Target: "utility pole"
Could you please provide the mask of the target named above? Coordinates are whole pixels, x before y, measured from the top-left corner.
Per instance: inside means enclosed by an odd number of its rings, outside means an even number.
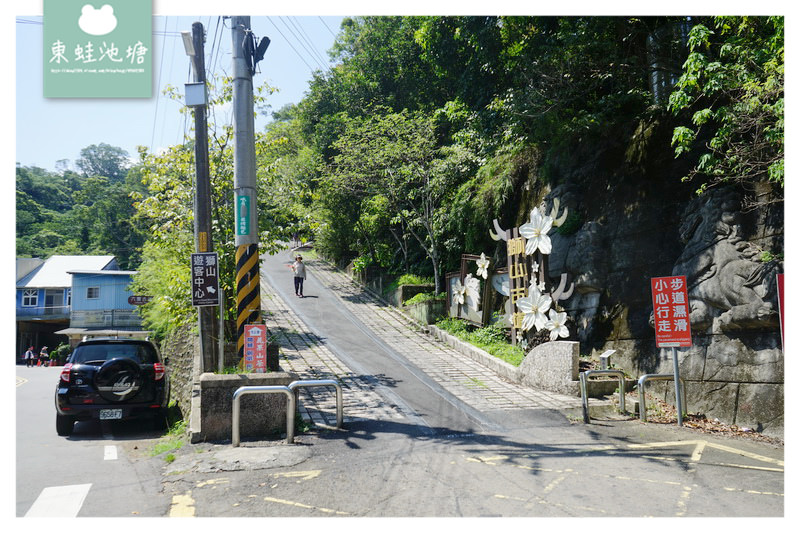
[[[260,322],[260,265],[258,249],[258,224],[257,209],[253,90],[251,65],[253,59],[245,54],[245,39],[252,39],[250,32],[250,17],[240,17],[232,17],[233,82],[234,172],[236,271],[237,331],[237,349],[240,360],[244,354],[244,335],[245,325]]]
[[[208,153],[207,119],[206,115],[207,105],[204,98],[203,103],[192,105],[195,122],[195,141],[196,189],[194,205],[194,227],[196,252],[212,252],[211,223],[210,179]],[[213,371],[217,366],[218,359],[221,355],[216,348],[220,333],[215,317],[215,306],[202,306],[197,308],[203,366],[203,371]],[[202,84],[203,97],[205,96],[206,75],[204,57],[204,29],[202,23],[196,22],[192,24],[191,45],[185,41],[186,51],[192,61],[195,85]]]

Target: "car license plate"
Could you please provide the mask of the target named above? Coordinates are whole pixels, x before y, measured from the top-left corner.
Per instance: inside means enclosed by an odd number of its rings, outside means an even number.
[[[100,409],[99,416],[100,420],[105,420],[122,419],[122,409]]]

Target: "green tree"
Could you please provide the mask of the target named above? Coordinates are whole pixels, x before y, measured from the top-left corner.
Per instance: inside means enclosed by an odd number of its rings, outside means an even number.
[[[338,153],[330,167],[326,182],[327,190],[338,189],[347,191],[362,202],[373,197],[382,196],[387,199],[386,208],[406,232],[414,239],[430,261],[436,292],[440,292],[442,259],[441,230],[443,220],[442,209],[453,185],[449,179],[453,174],[444,171],[447,159],[438,147],[432,118],[424,113],[404,111],[392,113],[384,108],[377,108],[370,116],[350,121],[345,132],[334,145]],[[363,224],[359,229],[364,230],[364,220],[359,216],[356,220]],[[374,240],[370,247],[377,253]]]
[[[87,177],[100,176],[108,178],[112,183],[117,182],[121,182],[124,178],[130,165],[129,154],[123,149],[109,145],[105,143],[91,145],[81,150],[80,157],[76,162],[76,165]]]
[[[710,187],[726,183],[734,183],[750,188],[757,182],[772,182],[782,190],[784,181],[784,17],[736,17],[726,16],[702,20],[691,28],[688,44],[690,53],[683,67],[683,72],[670,99],[670,109],[681,118],[690,118],[692,123],[675,127],[672,141],[676,156],[690,157],[695,164],[684,180],[698,179],[698,194]]]

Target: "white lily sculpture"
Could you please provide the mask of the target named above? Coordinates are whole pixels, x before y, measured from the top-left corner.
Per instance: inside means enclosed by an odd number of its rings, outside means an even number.
[[[480,258],[476,260],[477,265],[478,269],[477,270],[476,275],[483,278],[485,280],[488,276],[488,268],[490,263],[489,259],[486,258],[484,253],[482,251]]]
[[[460,305],[466,305],[475,311],[477,311],[480,300],[480,283],[478,279],[473,277],[471,274],[467,274],[462,285],[459,279],[455,281],[452,293],[452,303]]]
[[[537,331],[542,329],[547,321],[547,317],[545,313],[549,310],[552,304],[552,299],[549,295],[541,293],[536,286],[532,285],[529,290],[529,296],[520,298],[516,300],[516,306],[524,315],[521,328],[524,332],[534,327]]]
[[[526,238],[526,244],[525,253],[530,256],[534,254],[537,249],[543,254],[547,255],[551,253],[552,249],[552,244],[550,238],[547,234],[553,228],[553,218],[543,213],[537,207],[532,210],[530,214],[530,221],[519,227],[519,231],[522,236]]]
[[[453,286],[452,295],[452,299],[454,304],[463,305],[465,301],[466,297],[466,286],[461,283],[460,280],[456,280]]]
[[[465,302],[473,311],[477,311],[480,300],[480,283],[478,279],[473,277],[471,274],[467,274],[464,281],[465,295]]]
[[[545,327],[550,331],[550,340],[555,342],[559,337],[564,338],[569,337],[569,331],[566,325],[567,316],[566,312],[557,312],[553,309],[551,309],[549,315],[549,320],[545,323]]]

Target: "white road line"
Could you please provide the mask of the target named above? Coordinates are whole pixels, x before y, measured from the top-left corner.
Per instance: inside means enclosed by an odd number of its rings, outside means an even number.
[[[113,445],[105,445],[104,448],[104,460],[117,460],[118,456],[117,450],[117,446]]]
[[[54,487],[48,487],[42,490],[39,496],[24,517],[57,517],[72,518],[77,516],[92,485],[91,484],[73,485]]]

